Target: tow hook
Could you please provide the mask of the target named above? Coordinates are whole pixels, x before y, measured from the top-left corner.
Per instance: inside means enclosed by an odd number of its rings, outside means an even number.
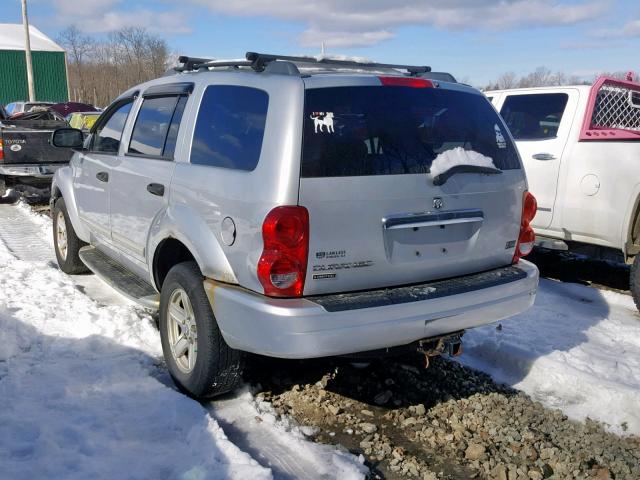
[[[425,356],[425,369],[429,367],[430,363],[430,357],[434,357],[442,355],[444,353],[452,357],[461,355],[463,351],[461,338],[463,333],[436,338],[420,340],[417,351]]]

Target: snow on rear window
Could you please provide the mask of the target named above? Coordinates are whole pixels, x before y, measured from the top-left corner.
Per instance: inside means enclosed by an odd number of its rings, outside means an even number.
[[[484,95],[436,88],[364,87],[309,88],[306,92],[303,141],[302,177],[362,176],[429,173],[436,158],[448,151],[461,151],[474,152],[465,156],[478,160],[476,154],[491,159],[495,168],[505,170],[520,168],[517,152],[501,120]],[[449,153],[446,158],[461,154]]]
[[[474,151],[466,150],[460,147],[445,151],[438,155],[431,165],[430,174],[434,178],[457,166],[475,166],[489,168],[497,168],[491,158]]]

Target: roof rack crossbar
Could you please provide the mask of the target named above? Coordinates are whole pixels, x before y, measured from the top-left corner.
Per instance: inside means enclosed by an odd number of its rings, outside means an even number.
[[[220,67],[232,67],[249,66],[253,66],[252,62],[246,61],[214,61],[210,60],[210,61],[203,62],[198,64],[195,64],[193,68],[197,70],[201,68]]]

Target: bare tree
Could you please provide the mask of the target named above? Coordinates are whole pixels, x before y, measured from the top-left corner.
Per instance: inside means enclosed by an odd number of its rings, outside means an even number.
[[[514,72],[507,72],[500,75],[496,81],[489,83],[483,90],[509,89],[514,88],[525,88],[547,86],[577,85],[582,84],[589,84],[592,82],[586,82],[574,75],[568,75],[562,71],[554,72],[547,68],[542,66],[537,68],[532,72],[519,78]]]
[[[169,49],[165,40],[149,33],[142,27],[127,27],[111,33],[105,38],[95,39],[82,34],[76,27],[68,27],[59,37],[60,44],[68,51],[70,67],[70,90],[74,100],[104,106],[123,91],[134,85],[161,76],[169,64]]]
[[[595,76],[594,80],[601,76],[607,76],[622,80],[626,80],[630,77],[632,81],[636,82],[640,82],[640,76],[637,72],[629,71],[624,72],[622,71],[618,71],[616,72],[603,72]]]
[[[496,89],[506,89],[515,88],[517,85],[517,75],[513,72],[506,72],[501,75],[496,82]]]
[[[83,89],[85,86],[85,79],[84,70],[86,62],[93,52],[95,47],[94,41],[89,37],[82,34],[77,27],[72,25],[60,33],[58,40],[60,44],[64,47],[68,54],[68,60],[74,70],[78,80],[78,85],[72,86],[72,91],[79,92],[79,96],[85,97],[85,92]]]

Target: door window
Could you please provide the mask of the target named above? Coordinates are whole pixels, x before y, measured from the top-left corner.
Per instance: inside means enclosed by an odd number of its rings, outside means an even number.
[[[186,102],[186,97],[167,96],[165,97],[157,97],[145,98],[135,123],[128,151],[129,154],[168,158],[173,158],[179,125]]]
[[[500,112],[508,126],[515,140],[540,140],[556,138],[559,126],[568,101],[568,95],[564,93],[546,93],[541,94],[511,95],[507,97]]]
[[[190,159],[190,163],[249,171],[254,170],[258,163],[261,151],[268,107],[268,94],[264,91],[252,87],[222,86],[209,86],[204,93],[196,123]]]
[[[178,100],[167,135],[163,152],[163,157],[173,158],[176,146],[178,132],[184,110],[187,100],[187,96],[181,96]]]
[[[93,141],[92,151],[101,153],[116,154],[118,153],[122,135],[127,118],[132,106],[133,100],[130,100],[117,108],[111,115],[106,122],[95,130]]]

